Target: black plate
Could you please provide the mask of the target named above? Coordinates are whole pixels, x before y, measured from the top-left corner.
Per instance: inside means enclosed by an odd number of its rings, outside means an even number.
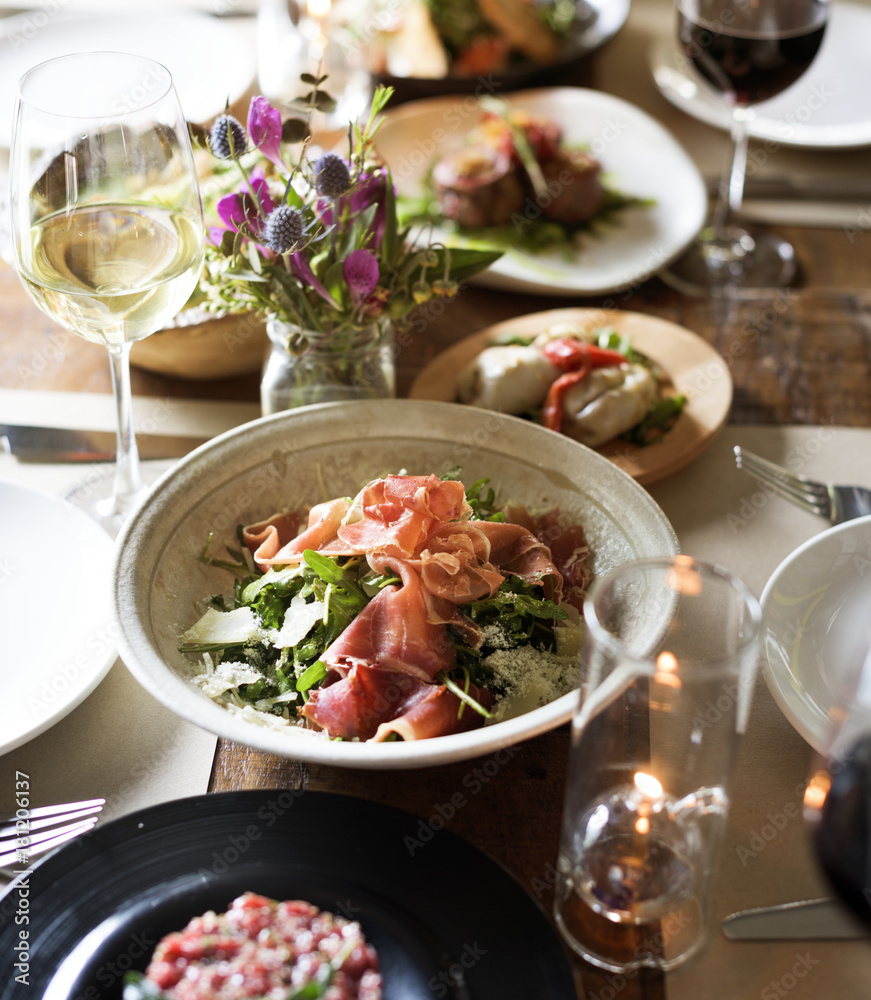
[[[434,832],[415,816],[367,801],[324,793],[275,790],[213,794],[168,802],[109,822],[48,856],[30,874],[27,892],[13,884],[0,901],[0,950],[10,970],[21,930],[29,931],[29,990],[5,973],[0,984],[1,1000],[30,996],[50,1000],[108,1000],[121,997],[122,975],[128,969],[143,970],[158,939],[208,909],[222,911],[246,889],[280,899],[300,898],[360,921],[364,932],[380,953],[385,1000],[487,1000],[524,996],[540,1000],[576,1000],[572,976],[558,937],[542,910],[515,879],[491,858],[445,830]],[[16,911],[28,913],[29,924],[16,923]]]
[[[474,94],[481,97],[483,84],[487,92],[497,94],[540,86],[580,82],[567,79],[567,75],[586,58],[616,35],[627,19],[631,0],[576,0],[577,11],[575,20],[562,43],[556,60],[550,64],[540,64],[527,61],[491,74],[468,76],[450,76],[434,79],[410,77],[398,77],[387,74],[374,74],[374,82],[394,87],[394,94],[391,103],[397,104],[430,96],[442,96],[456,94]]]

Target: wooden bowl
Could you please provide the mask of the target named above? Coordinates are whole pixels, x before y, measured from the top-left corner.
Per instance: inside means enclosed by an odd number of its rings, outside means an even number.
[[[207,380],[246,375],[258,372],[262,366],[268,345],[264,319],[252,313],[217,317],[199,308],[182,310],[171,325],[132,345],[131,363],[146,370],[173,377],[192,380]]]

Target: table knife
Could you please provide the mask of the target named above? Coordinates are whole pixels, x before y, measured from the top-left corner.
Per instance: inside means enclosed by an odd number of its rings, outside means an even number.
[[[793,940],[843,940],[869,937],[868,929],[864,927],[837,901],[827,898],[799,901],[738,911],[726,917],[722,923],[723,934],[730,940],[739,941]]]
[[[9,424],[0,424],[0,449],[14,455],[23,461],[44,462],[95,462],[114,461],[116,452],[116,436],[114,432],[43,427]],[[137,433],[136,438],[141,459],[163,459],[183,456],[209,439],[198,437]]]

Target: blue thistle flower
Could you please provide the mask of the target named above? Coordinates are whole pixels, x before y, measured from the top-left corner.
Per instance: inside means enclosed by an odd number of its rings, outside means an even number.
[[[277,208],[267,217],[263,233],[265,243],[272,250],[280,254],[286,253],[296,247],[303,235],[304,223],[303,215],[299,210],[286,205],[282,205]]]
[[[247,136],[244,128],[236,118],[229,114],[222,114],[214,122],[209,134],[209,145],[212,152],[216,157],[223,159],[230,159],[240,156],[247,148]]]
[[[342,158],[333,153],[324,153],[315,163],[313,167],[316,191],[322,196],[330,198],[335,198],[346,192],[351,184],[351,180],[348,166]]]

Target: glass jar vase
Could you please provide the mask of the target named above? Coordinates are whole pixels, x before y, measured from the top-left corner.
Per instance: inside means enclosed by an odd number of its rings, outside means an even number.
[[[337,330],[326,333],[307,330],[274,317],[267,317],[267,333],[272,346],[261,379],[261,402],[264,415],[314,403],[360,399],[387,398],[395,396],[394,335],[392,321],[383,318],[362,329]]]

